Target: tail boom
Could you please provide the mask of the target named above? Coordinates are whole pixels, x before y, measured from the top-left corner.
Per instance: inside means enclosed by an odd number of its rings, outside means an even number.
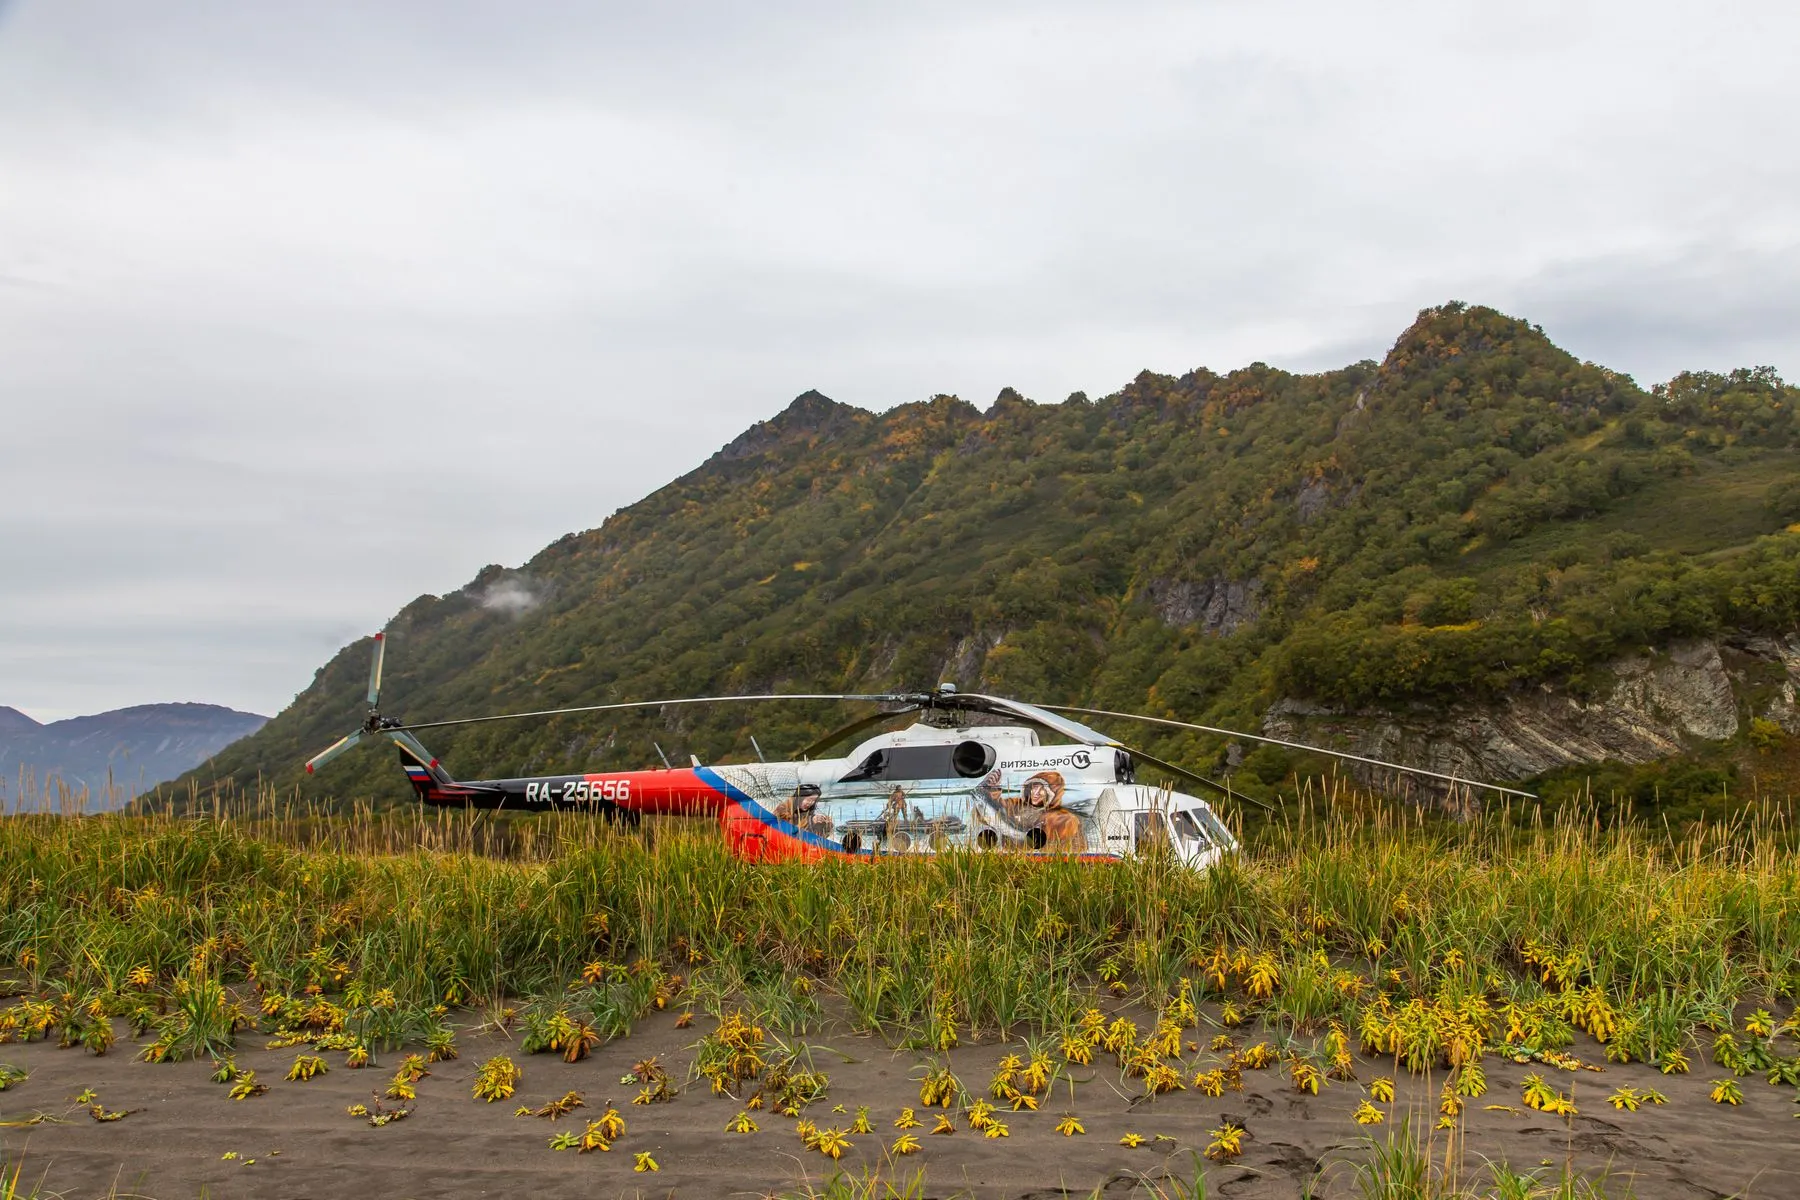
[[[567,810],[609,815],[702,815],[719,813],[731,800],[729,786],[709,768],[683,768],[455,782],[420,746],[416,752],[401,745],[402,765],[419,798],[428,804],[533,811]]]

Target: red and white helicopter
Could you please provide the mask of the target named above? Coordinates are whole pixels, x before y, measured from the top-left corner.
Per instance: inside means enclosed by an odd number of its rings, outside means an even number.
[[[535,811],[572,808],[634,823],[643,814],[717,814],[732,852],[752,861],[928,854],[955,847],[1085,859],[1113,859],[1157,847],[1194,869],[1204,869],[1237,847],[1237,841],[1206,800],[1137,780],[1141,765],[1230,799],[1260,803],[1208,778],[1152,756],[1075,720],[1070,714],[1133,720],[1290,747],[1446,782],[1527,797],[1531,793],[1309,745],[1163,718],[962,693],[947,684],[930,693],[786,694],[698,697],[616,703],[408,724],[379,714],[385,636],[376,633],[365,724],[304,764],[309,774],[368,737],[391,739],[418,798],[430,805]],[[415,731],[486,722],[686,705],[800,700],[866,702],[882,708],[808,746],[795,761],[676,767],[640,770],[459,781],[414,736]],[[910,715],[914,723],[867,738],[842,757],[817,757],[818,753],[871,728]]]

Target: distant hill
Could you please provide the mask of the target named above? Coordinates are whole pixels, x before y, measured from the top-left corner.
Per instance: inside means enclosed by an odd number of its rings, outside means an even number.
[[[1800,727],[1794,701],[1800,678],[1800,393],[1766,368],[1686,374],[1652,388],[1558,349],[1537,326],[1486,308],[1450,304],[1423,311],[1383,359],[1304,376],[1257,363],[1228,373],[1141,374],[1112,396],[1042,405],[1006,389],[985,412],[949,395],[875,414],[808,392],[680,478],[586,532],[567,534],[519,568],[488,567],[459,592],[416,599],[390,621],[385,709],[416,719],[718,692],[959,687],[1317,735],[1411,759],[1517,778],[1612,755],[1634,762],[1699,744]],[[654,764],[653,739],[674,756],[752,757],[751,732],[770,754],[789,754],[845,713],[801,704],[481,725],[425,737],[452,770],[467,776]],[[260,777],[318,795],[398,797],[406,793],[391,752],[356,751],[307,781],[299,764],[360,722],[369,641],[342,649],[286,711],[192,777],[247,786]],[[1276,788],[1298,759],[1201,737],[1122,729],[1158,752],[1224,771],[1246,790]],[[1618,727],[1585,728],[1594,710],[1617,708]]]
[[[12,708],[0,706],[0,793],[8,811],[31,798],[21,794],[21,773],[25,772],[24,790],[41,795],[53,791],[57,780],[76,791],[88,790],[94,808],[103,805],[108,784],[116,791],[115,804],[200,766],[224,747],[261,728],[269,718],[214,705],[193,702],[143,705],[43,724]]]
[[[0,739],[4,739],[34,735],[43,728],[41,724],[18,710],[5,706],[0,706]]]

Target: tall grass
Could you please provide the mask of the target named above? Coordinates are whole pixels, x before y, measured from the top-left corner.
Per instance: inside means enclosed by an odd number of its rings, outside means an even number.
[[[136,792],[117,781],[109,767],[106,781],[97,789],[84,785],[74,785],[58,774],[53,773],[40,777],[34,769],[22,763],[13,779],[0,775],[0,814],[25,812],[71,816],[122,809],[132,801]]]
[[[1317,1180],[1318,1185],[1333,1184],[1332,1194],[1354,1195],[1362,1200],[1627,1200],[1636,1195],[1630,1177],[1616,1177],[1604,1172],[1597,1175],[1580,1173],[1566,1163],[1560,1169],[1542,1168],[1524,1173],[1501,1164],[1489,1161],[1475,1179],[1459,1180],[1450,1172],[1435,1168],[1427,1155],[1427,1145],[1405,1124],[1381,1138],[1363,1137],[1351,1150],[1352,1157],[1334,1161]]]
[[[1786,850],[1786,830],[1765,824],[1699,828],[1678,837],[1645,824],[1606,828],[1574,816],[1543,824],[1497,818],[1468,825],[1435,824],[1411,811],[1341,802],[1322,817],[1307,810],[1250,838],[1243,854],[1200,876],[1157,856],[1099,866],[972,853],[876,863],[750,864],[731,858],[709,824],[657,822],[632,835],[572,813],[513,819],[451,811],[357,811],[338,817],[264,798],[252,806],[200,815],[19,816],[0,821],[0,970],[16,987],[119,991],[136,968],[172,984],[202,960],[228,986],[390,989],[408,1004],[468,1003],[560,991],[589,964],[651,960],[719,994],[801,974],[841,997],[857,1021],[898,1036],[947,1024],[964,1035],[1027,1028],[1060,1029],[1102,987],[1159,1007],[1175,993],[1234,999],[1301,1030],[1421,996],[1446,1005],[1481,996],[1490,1008],[1576,993],[1603,1000],[1644,1056],[1743,1003],[1791,1000],[1800,984],[1800,866]]]

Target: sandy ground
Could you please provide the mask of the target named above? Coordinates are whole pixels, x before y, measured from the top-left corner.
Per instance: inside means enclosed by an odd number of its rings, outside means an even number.
[[[521,1196],[756,1197],[822,1187],[835,1169],[907,1182],[923,1171],[922,1197],[1152,1196],[1144,1183],[1170,1175],[1191,1181],[1210,1128],[1234,1119],[1250,1132],[1242,1158],[1228,1166],[1204,1164],[1211,1197],[1351,1196],[1363,1137],[1384,1137],[1411,1106],[1414,1128],[1430,1130],[1438,1085],[1402,1075],[1390,1125],[1358,1127],[1349,1115],[1366,1093],[1359,1083],[1330,1083],[1319,1097],[1297,1094],[1279,1071],[1244,1072],[1245,1090],[1214,1099],[1187,1090],[1142,1103],[1105,1056],[1058,1087],[1040,1112],[1005,1113],[1011,1136],[991,1141],[960,1127],[953,1135],[923,1136],[919,1154],[891,1161],[884,1151],[900,1108],[916,1103],[919,1054],[853,1035],[814,1035],[816,1065],[830,1074],[829,1095],[806,1112],[819,1124],[848,1127],[858,1105],[868,1105],[877,1133],[859,1137],[838,1166],[802,1147],[791,1120],[759,1112],[760,1132],[744,1136],[723,1131],[740,1106],[694,1082],[669,1104],[633,1107],[621,1078],[639,1058],[659,1053],[682,1080],[707,1017],[680,1031],[672,1014],[659,1014],[581,1063],[513,1054],[525,1073],[515,1100],[487,1105],[471,1098],[470,1083],[481,1058],[510,1049],[506,1037],[464,1035],[460,1060],[434,1066],[411,1118],[377,1129],[345,1112],[386,1083],[400,1055],[362,1071],[344,1069],[342,1054],[326,1054],[330,1072],[305,1083],[282,1081],[298,1050],[263,1050],[261,1037],[245,1037],[237,1061],[272,1087],[265,1096],[234,1103],[204,1063],[142,1064],[128,1038],[102,1059],[42,1042],[0,1046],[0,1060],[29,1070],[29,1079],[0,1095],[0,1121],[15,1122],[41,1111],[63,1116],[60,1122],[0,1128],[6,1158],[25,1161],[24,1181],[73,1200],[116,1193],[158,1198]],[[1555,1172],[1567,1161],[1588,1172],[1611,1171],[1609,1194],[1661,1197],[1800,1197],[1800,1134],[1792,1090],[1745,1076],[1741,1108],[1710,1102],[1709,1083],[1724,1074],[1699,1061],[1690,1076],[1664,1077],[1638,1065],[1572,1073],[1488,1059],[1489,1095],[1469,1103],[1459,1161],[1466,1176],[1480,1177],[1486,1159]],[[625,1113],[629,1131],[610,1153],[552,1152],[547,1139],[602,1112],[609,1098]],[[1574,1096],[1581,1114],[1571,1119],[1543,1116],[1520,1105],[1520,1079],[1534,1069]],[[984,1088],[1006,1046],[992,1042],[953,1051],[952,1067],[971,1089]],[[518,1103],[540,1104],[571,1089],[584,1093],[589,1106],[555,1122],[512,1115]],[[1668,1105],[1618,1113],[1604,1097],[1623,1083],[1663,1090]],[[136,1110],[112,1124],[94,1122],[73,1097],[90,1087],[108,1108]],[[1064,1112],[1079,1114],[1087,1134],[1063,1138],[1052,1129]],[[649,1150],[662,1168],[655,1174],[633,1172],[634,1151]],[[1132,1150],[1118,1144],[1127,1131],[1170,1139]],[[1366,1061],[1357,1068],[1363,1081],[1393,1071]],[[1605,1061],[1591,1043],[1572,1048],[1590,1062]]]

